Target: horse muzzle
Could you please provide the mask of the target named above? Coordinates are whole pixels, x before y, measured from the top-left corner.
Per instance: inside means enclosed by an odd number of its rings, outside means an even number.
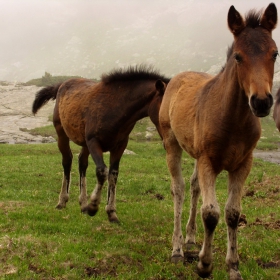
[[[249,106],[250,104],[250,108],[254,115],[258,117],[265,117],[270,114],[270,110],[273,104],[273,98],[271,94],[267,92],[266,97],[267,98],[260,98],[256,95],[258,94],[253,94],[250,99]]]

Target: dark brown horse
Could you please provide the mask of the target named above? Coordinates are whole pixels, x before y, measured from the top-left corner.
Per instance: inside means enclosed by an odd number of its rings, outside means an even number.
[[[126,70],[116,70],[103,76],[99,84],[87,79],[71,79],[61,84],[44,88],[37,93],[34,101],[32,110],[34,114],[50,99],[56,99],[53,117],[53,123],[58,136],[58,146],[62,156],[62,163],[64,170],[64,176],[57,209],[65,208],[69,197],[70,175],[72,160],[72,154],[69,144],[69,139],[82,147],[79,157],[80,189],[79,203],[82,211],[94,216],[98,210],[101,199],[101,193],[104,182],[108,178],[108,192],[106,210],[110,222],[117,222],[116,207],[116,185],[120,160],[129,140],[129,135],[138,120],[148,115],[159,131],[158,114],[161,102],[168,79],[149,68],[142,66],[136,68],[131,67]],[[89,205],[87,201],[86,174],[89,153],[92,157],[96,166],[97,185],[91,196]],[[110,161],[109,174],[103,159],[103,154],[106,150],[110,152]]]
[[[255,11],[250,11],[244,19],[232,5],[228,13],[228,26],[234,37],[234,41],[228,52],[227,62],[221,72],[213,77],[205,73],[191,72],[184,72],[172,78],[167,87],[162,102],[159,117],[164,144],[167,154],[167,163],[172,179],[171,185],[174,198],[174,226],[172,260],[176,262],[184,257],[183,248],[184,241],[181,226],[181,218],[185,187],[181,169],[181,157],[183,149],[196,160],[195,166],[191,181],[191,203],[190,214],[186,229],[186,237],[185,242],[189,249],[195,242],[197,202],[201,192],[202,198],[201,214],[204,226],[204,239],[202,248],[199,254],[198,273],[201,277],[208,277],[212,270],[212,243],[214,232],[220,216],[220,209],[216,199],[215,188],[216,177],[223,170],[228,171],[228,198],[225,208],[225,218],[228,229],[228,246],[226,261],[229,271],[230,279],[242,279],[238,269],[237,234],[237,228],[241,210],[241,204],[242,188],[251,168],[253,157],[253,151],[261,134],[261,129],[259,117],[264,117],[269,114],[273,101],[271,92],[274,70],[274,63],[278,54],[277,47],[272,38],[271,34],[277,23],[277,10],[274,4],[270,4],[263,14]]]
[[[275,122],[277,128],[280,132],[280,87],[277,92],[275,97],[275,101],[273,113],[273,118]]]

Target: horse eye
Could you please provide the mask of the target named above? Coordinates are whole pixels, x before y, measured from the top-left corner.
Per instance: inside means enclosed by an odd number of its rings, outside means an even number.
[[[242,58],[239,54],[235,53],[234,56],[234,58],[238,64],[239,63],[242,62]]]
[[[273,57],[273,60],[276,61],[278,55],[278,51],[275,51],[275,52],[272,57]]]

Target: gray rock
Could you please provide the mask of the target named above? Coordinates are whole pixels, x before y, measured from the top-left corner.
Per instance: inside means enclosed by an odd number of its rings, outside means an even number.
[[[26,132],[21,131],[20,128],[32,129],[38,127],[40,127],[52,124],[48,119],[53,111],[55,101],[51,101],[43,107],[40,110],[36,116],[32,115],[31,109],[36,93],[40,88],[33,86],[17,86],[16,84],[6,83],[8,85],[0,85],[0,143],[20,144],[33,143],[47,143],[56,141],[52,138],[44,139],[47,137],[38,136],[34,136]]]

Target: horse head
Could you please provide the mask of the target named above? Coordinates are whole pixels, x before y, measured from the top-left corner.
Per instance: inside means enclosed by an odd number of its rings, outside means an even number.
[[[237,10],[232,5],[230,8],[228,14],[228,27],[234,36],[234,40],[231,57],[234,61],[236,68],[237,75],[240,87],[244,91],[248,98],[250,108],[254,115],[258,117],[264,117],[268,115],[273,104],[273,98],[271,94],[274,70],[274,64],[278,55],[277,47],[271,35],[272,31],[276,26],[277,22],[277,10],[275,5],[271,2],[262,14],[253,10],[249,12],[244,20]]]

